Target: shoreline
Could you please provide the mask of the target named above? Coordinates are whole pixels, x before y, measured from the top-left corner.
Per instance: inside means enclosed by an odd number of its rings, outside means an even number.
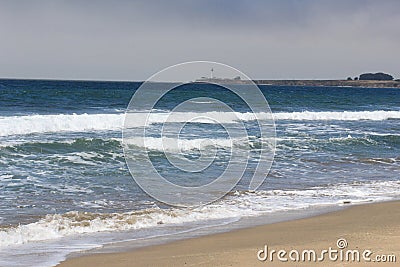
[[[372,257],[382,255],[388,256],[394,255],[398,264],[400,260],[400,201],[390,201],[388,202],[372,203],[350,206],[340,210],[301,219],[268,224],[186,239],[169,242],[164,244],[147,246],[126,252],[92,254],[68,258],[57,266],[65,267],[74,266],[110,266],[114,267],[131,266],[264,266],[273,264],[275,266],[291,266],[296,265],[307,266],[311,265],[329,266],[375,266],[379,263],[360,261],[361,262],[349,262],[331,261],[326,258],[323,262],[281,262],[276,259],[272,262],[268,260],[264,261],[257,260],[257,252],[267,246],[271,249],[279,250],[283,249],[289,251],[293,249],[303,250],[310,249],[321,251],[330,247],[337,249],[336,243],[339,238],[345,238],[348,243],[348,249],[372,250]],[[379,265],[386,266],[393,266],[397,264],[385,262]]]
[[[308,86],[319,87],[340,87],[363,88],[400,88],[400,81],[394,80],[386,81],[364,80],[254,80],[255,83],[259,85],[264,85],[287,86],[305,86],[310,87]]]

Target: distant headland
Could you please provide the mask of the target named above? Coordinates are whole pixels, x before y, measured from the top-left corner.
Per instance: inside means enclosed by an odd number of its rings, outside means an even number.
[[[382,72],[376,73],[364,73],[354,78],[350,77],[346,79],[340,80],[295,80],[274,80],[258,79],[250,81],[242,78],[238,76],[233,78],[218,78],[211,75],[211,77],[203,77],[194,81],[197,83],[205,83],[228,84],[248,84],[252,82],[256,84],[263,85],[290,86],[326,86],[355,87],[380,88],[387,88],[389,87],[400,88],[400,79],[394,79],[393,76]]]

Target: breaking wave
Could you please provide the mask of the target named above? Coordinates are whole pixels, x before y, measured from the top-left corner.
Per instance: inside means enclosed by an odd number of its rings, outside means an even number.
[[[12,116],[0,117],[0,136],[20,135],[37,133],[58,132],[112,131],[121,130],[125,119],[125,114],[120,113],[118,114],[69,114],[47,115]],[[400,111],[353,111],[331,112],[317,112],[306,111],[302,112],[282,112],[273,114],[274,119],[278,121],[283,120],[308,121],[317,120],[323,121],[340,120],[345,121],[368,120],[372,120],[376,121],[392,119],[400,119]],[[199,118],[194,122],[203,123],[234,123],[238,121],[245,121],[264,120],[271,119],[270,113],[263,113],[217,112],[194,113],[188,112],[176,114],[170,118],[168,113],[157,112],[150,115],[148,122],[151,124],[169,122],[185,122],[195,117]],[[142,116],[141,112],[128,115],[134,120],[134,116]],[[218,122],[208,119],[208,117],[213,118],[219,118]],[[132,126],[140,127],[144,125],[133,125]]]
[[[251,191],[238,191],[230,193],[222,200],[217,203],[197,208],[176,208],[162,209],[156,206],[142,210],[122,213],[97,213],[73,211],[62,214],[49,214],[38,221],[29,224],[0,228],[0,248],[33,242],[51,240],[74,235],[101,232],[122,231],[156,227],[160,225],[170,225],[219,219],[227,219],[254,216],[287,210],[296,210],[325,205],[340,205],[348,203],[354,203],[391,200],[399,197],[400,187],[400,181],[378,181],[369,183],[358,183],[333,185],[325,187],[315,187],[303,190],[277,190]]]

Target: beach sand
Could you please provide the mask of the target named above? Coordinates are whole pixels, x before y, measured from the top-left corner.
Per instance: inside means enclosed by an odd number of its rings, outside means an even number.
[[[128,252],[120,253],[98,254],[79,257],[69,259],[59,265],[63,267],[78,266],[108,266],[112,267],[133,266],[400,266],[400,201],[352,206],[343,210],[304,219],[265,225],[201,237],[177,241],[166,244],[147,247]],[[284,250],[289,252],[294,249],[298,250],[300,254],[306,249],[316,251],[318,258],[321,251],[330,247],[338,250],[337,243],[338,238],[344,238],[349,245],[341,251],[356,250],[360,252],[360,262],[330,261],[327,253],[323,262],[295,262],[291,260],[287,262],[280,262],[275,253],[272,263],[269,258],[265,261],[257,260],[257,252],[267,244],[269,250]],[[374,253],[368,257],[373,260],[378,254],[385,255],[395,255],[397,263],[365,262],[362,258],[363,250],[370,250]]]

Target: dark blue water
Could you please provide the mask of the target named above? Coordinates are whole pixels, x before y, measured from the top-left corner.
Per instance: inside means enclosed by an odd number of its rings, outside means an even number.
[[[131,97],[141,83],[133,82],[72,81],[34,80],[0,80],[0,111],[2,115],[33,114],[44,114],[75,113],[120,110],[124,110],[127,106]],[[266,86],[260,85],[260,89],[266,97],[273,112],[288,111],[335,111],[396,110],[400,109],[399,99],[400,91],[395,88],[388,88],[384,89],[370,88],[324,87],[304,87]],[[216,92],[214,86],[202,84],[193,84],[184,88],[179,93],[171,94],[169,99],[174,99],[175,103],[168,103],[170,107],[188,98],[211,95],[216,98],[228,100],[234,96],[231,94],[227,96],[226,91],[222,90]],[[234,100],[229,103],[234,105]]]

